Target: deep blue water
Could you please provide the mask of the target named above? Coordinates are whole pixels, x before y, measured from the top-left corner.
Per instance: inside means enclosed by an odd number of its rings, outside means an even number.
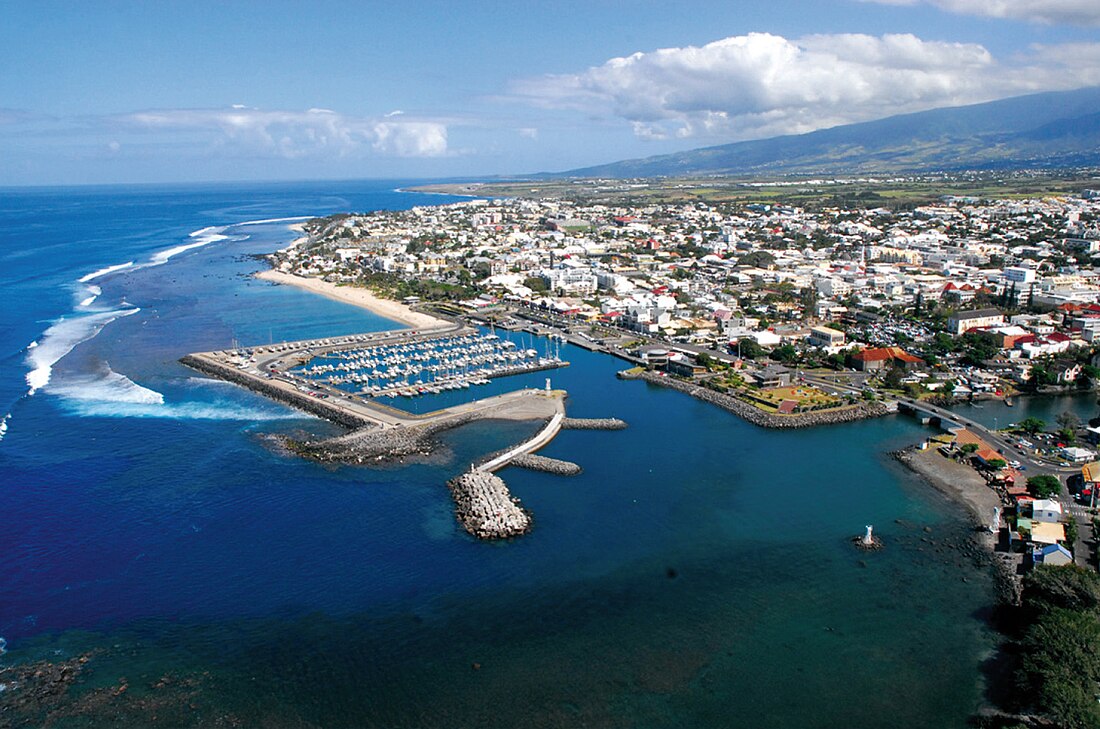
[[[176,362],[189,351],[396,327],[365,311],[249,277],[265,265],[251,256],[281,247],[294,237],[286,221],[245,225],[249,221],[445,202],[448,198],[392,192],[399,182],[361,182],[0,191],[0,277],[6,293],[0,328],[0,415],[10,413],[0,449],[0,630],[13,661],[99,649],[86,674],[94,687],[126,675],[136,687],[165,674],[202,677],[183,724],[231,713],[247,724],[350,726],[961,726],[982,699],[978,668],[993,643],[980,615],[992,598],[989,576],[957,553],[928,544],[966,532],[960,511],[900,468],[886,453],[925,435],[913,421],[892,418],[800,432],[767,432],[678,393],[613,378],[619,361],[566,346],[569,367],[548,375],[569,392],[570,415],[622,417],[631,425],[621,432],[564,432],[543,452],[582,464],[584,474],[566,479],[508,468],[502,475],[536,518],[533,534],[506,544],[475,543],[456,526],[444,482],[473,459],[532,433],[535,424],[478,423],[450,433],[439,459],[400,468],[325,467],[281,454],[266,435],[336,433],[336,428],[226,384],[205,380]],[[408,404],[422,409],[526,385],[543,386],[544,372]],[[870,557],[853,552],[847,540],[872,522],[889,547]],[[81,283],[88,274],[131,261],[132,265]]]

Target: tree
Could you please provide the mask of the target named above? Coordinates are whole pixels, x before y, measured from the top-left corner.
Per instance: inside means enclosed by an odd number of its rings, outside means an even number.
[[[524,286],[525,286],[535,292],[540,293],[545,293],[548,289],[548,284],[542,277],[529,277],[524,280]]]
[[[981,447],[976,443],[967,443],[962,445],[960,449],[962,453],[967,455],[971,455],[977,452]]]
[[[1029,386],[1036,389],[1053,384],[1056,380],[1055,375],[1048,369],[1044,366],[1039,364],[1032,364],[1031,371],[1028,381]]]
[[[1027,480],[1027,486],[1030,493],[1037,498],[1044,499],[1059,495],[1061,491],[1061,482],[1056,476],[1045,474],[1030,477]]]
[[[1062,429],[1074,430],[1080,426],[1080,418],[1074,413],[1072,411],[1066,410],[1056,417],[1057,422]]]
[[[787,344],[776,348],[771,352],[770,357],[774,360],[786,363],[791,363],[798,359],[798,353],[793,345]]]
[[[764,349],[753,338],[745,337],[738,340],[737,349],[741,357],[747,359],[756,359],[764,354]]]
[[[894,366],[887,372],[883,379],[883,386],[889,389],[894,390],[900,389],[902,384],[902,380],[904,376],[904,371],[902,367]]]
[[[1068,410],[1057,416],[1057,421],[1060,426],[1059,434],[1065,442],[1072,444],[1076,442],[1077,438],[1077,430],[1080,426],[1080,420],[1076,414]]]
[[[1031,435],[1034,435],[1042,431],[1046,425],[1045,421],[1032,417],[1028,417],[1018,423],[1018,427],[1025,432]]]

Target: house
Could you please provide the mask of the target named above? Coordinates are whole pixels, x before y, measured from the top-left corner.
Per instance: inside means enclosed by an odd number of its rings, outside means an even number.
[[[1053,545],[1065,540],[1065,532],[1063,523],[1042,522],[1022,516],[1016,518],[1016,534],[1009,537],[1014,540],[1018,538],[1023,541],[1032,543],[1033,547],[1037,545]]]
[[[982,327],[990,327],[1004,324],[1004,316],[998,309],[990,308],[957,312],[948,317],[947,328],[951,334],[960,335],[971,329]]]
[[[1060,522],[1062,515],[1062,508],[1060,503],[1056,501],[1048,499],[1042,499],[1032,502],[1032,520],[1037,522],[1056,523]]]
[[[1033,550],[1032,556],[1034,564],[1043,564],[1053,566],[1061,566],[1073,563],[1073,556],[1070,551],[1063,546],[1058,544],[1052,544]]]

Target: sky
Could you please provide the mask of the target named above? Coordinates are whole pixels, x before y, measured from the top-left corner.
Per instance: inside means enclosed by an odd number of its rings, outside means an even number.
[[[731,0],[684,2],[637,0],[325,1],[0,1],[0,186],[27,185],[372,178],[454,178],[556,171],[748,139],[795,133],[938,107],[968,104],[1030,93],[1100,85],[1100,0]]]

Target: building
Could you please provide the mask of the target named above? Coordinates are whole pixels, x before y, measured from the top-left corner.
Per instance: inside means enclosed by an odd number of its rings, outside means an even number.
[[[1004,316],[999,310],[991,308],[957,312],[949,317],[947,323],[948,331],[956,335],[960,335],[973,328],[997,326],[1004,324]]]
[[[1063,458],[1073,463],[1086,463],[1095,460],[1097,456],[1096,452],[1088,449],[1076,447],[1064,447],[1059,451]]]
[[[1042,499],[1032,502],[1032,521],[1051,523],[1059,523],[1062,517],[1062,508],[1060,503],[1054,500],[1048,499]]]
[[[851,357],[853,367],[860,371],[877,371],[896,366],[907,370],[918,368],[924,364],[924,360],[908,353],[899,347],[887,347],[862,350]]]
[[[1025,267],[1006,267],[1003,271],[1004,280],[1009,283],[1026,284],[1033,283],[1036,279],[1036,272],[1034,269]]]
[[[758,386],[762,388],[772,388],[789,386],[791,382],[791,372],[788,368],[777,365],[769,365],[754,373],[752,376]]]
[[[845,343],[845,333],[828,327],[813,327],[807,340],[810,345],[822,348],[827,348],[842,347]]]
[[[1053,566],[1061,566],[1073,563],[1073,557],[1069,550],[1058,544],[1054,544],[1034,549],[1032,555],[1034,564],[1043,564]]]

